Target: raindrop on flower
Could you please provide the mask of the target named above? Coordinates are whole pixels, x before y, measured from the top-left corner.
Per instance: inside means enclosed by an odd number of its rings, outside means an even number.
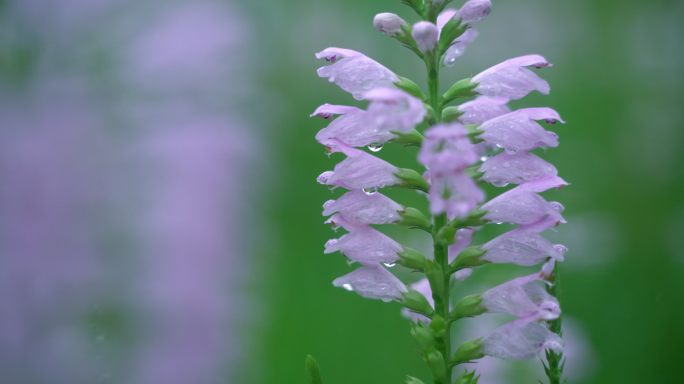
[[[343,284],[342,287],[348,291],[352,291],[354,290],[352,286],[350,285],[352,284]]]
[[[509,168],[511,165],[511,163],[507,161],[506,161],[501,165],[505,168]]]
[[[503,222],[498,222],[495,224],[499,225],[503,224]]]
[[[372,195],[376,193],[377,191],[377,187],[374,187],[370,188],[364,188],[363,191],[366,195]]]
[[[395,263],[383,263],[385,266],[390,268],[395,266],[397,264]]]
[[[490,182],[492,183],[491,184],[496,187],[504,187],[510,184],[502,180],[494,180]]]
[[[372,152],[376,152],[380,151],[383,147],[384,144],[379,142],[375,142],[377,143],[372,143],[368,145],[368,149],[372,151]]]
[[[505,148],[500,144],[496,144],[497,147],[500,148]]]
[[[493,156],[491,154],[487,154],[485,155],[484,155],[480,157],[480,161],[484,162]]]
[[[453,57],[451,58],[445,62],[445,65],[448,67],[452,67],[455,63],[457,58]]]

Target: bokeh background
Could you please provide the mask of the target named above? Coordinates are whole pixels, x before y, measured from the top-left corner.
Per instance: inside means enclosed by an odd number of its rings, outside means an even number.
[[[324,242],[337,235],[322,223],[321,204],[342,194],[316,184],[315,177],[341,160],[340,154],[328,158],[312,137],[326,122],[307,116],[322,103],[365,106],[314,72],[322,65],[313,54],[331,45],[361,51],[399,74],[424,85],[423,64],[397,42],[372,29],[372,17],[379,12],[394,12],[414,23],[417,18],[397,0],[265,0],[248,2],[229,0],[0,0],[0,383],[130,383],[134,384],[305,383],[304,357],[312,353],[320,363],[325,383],[401,383],[407,374],[429,382],[429,373],[408,333],[407,320],[399,316],[400,304],[368,300],[331,286],[332,280],[352,270],[338,254],[322,255]],[[443,87],[509,58],[532,53],[542,54],[555,65],[539,71],[552,87],[551,95],[532,94],[511,104],[513,108],[548,106],[559,111],[568,124],[554,127],[562,145],[543,154],[572,186],[544,195],[565,204],[568,223],[548,238],[570,248],[561,269],[569,383],[672,383],[681,381],[684,304],[684,65],[684,2],[680,0],[506,0],[493,0],[494,12],[476,27],[480,34],[453,68],[442,71]],[[475,366],[482,374],[481,383],[533,383],[544,378],[539,360],[513,364],[486,358]],[[535,268],[490,265],[455,287],[455,297],[467,295],[531,272]],[[458,322],[455,341],[479,337],[510,318],[492,315]],[[416,149],[387,145],[378,155],[398,166],[416,168]],[[381,230],[408,246],[429,253],[429,237],[388,225]],[[402,204],[426,209],[426,200],[411,191],[389,190],[386,194]],[[489,225],[476,235],[478,244],[510,228]],[[419,279],[397,266],[391,270],[406,283]],[[487,188],[490,197],[501,190]]]

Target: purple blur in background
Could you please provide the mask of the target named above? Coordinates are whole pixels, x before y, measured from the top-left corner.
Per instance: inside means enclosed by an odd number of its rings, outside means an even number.
[[[0,12],[0,30],[8,38],[1,44],[5,50],[26,56],[27,63],[0,82],[0,370],[3,382],[59,383],[204,384],[227,382],[244,355],[242,323],[246,300],[239,288],[248,281],[248,216],[254,209],[247,196],[254,181],[244,169],[255,175],[252,153],[256,140],[239,108],[235,85],[248,81],[249,73],[240,59],[249,43],[249,26],[231,2],[209,0],[190,3],[64,0],[48,2],[10,0]]]

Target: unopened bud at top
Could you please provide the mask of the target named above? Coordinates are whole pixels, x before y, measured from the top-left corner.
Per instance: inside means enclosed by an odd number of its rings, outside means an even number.
[[[458,12],[456,16],[457,18],[461,17],[461,25],[465,24],[472,25],[482,20],[490,13],[492,9],[492,5],[490,0],[471,0],[466,2],[463,6]]]
[[[395,14],[391,13],[381,13],[376,15],[373,21],[373,26],[379,31],[386,34],[393,34],[402,32],[402,26],[408,27],[408,23]]]
[[[438,41],[439,37],[439,31],[435,24],[426,21],[422,21],[417,23],[413,26],[412,35],[413,39],[415,40],[420,51],[424,53],[430,51],[434,49]]]

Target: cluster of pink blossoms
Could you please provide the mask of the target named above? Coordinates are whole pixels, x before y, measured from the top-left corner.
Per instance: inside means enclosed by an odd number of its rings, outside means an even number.
[[[557,112],[549,108],[528,108],[511,111],[506,104],[535,90],[543,94],[549,94],[549,85],[531,69],[551,66],[543,56],[535,55],[517,57],[494,66],[461,83],[475,99],[454,108],[448,121],[436,122],[434,112],[416,92],[406,91],[405,80],[377,62],[358,52],[339,48],[328,48],[316,54],[332,64],[318,69],[319,76],[328,78],[357,99],[370,101],[367,109],[324,104],[311,114],[332,121],[315,136],[331,153],[340,152],[348,156],[333,169],[318,176],[318,182],[332,188],[340,187],[349,190],[338,199],[325,202],[323,213],[334,228],[343,227],[348,233],[325,244],[325,253],[338,252],[362,266],[332,283],[368,298],[405,302],[408,292],[420,292],[431,307],[435,306],[430,282],[425,278],[408,287],[385,268],[404,261],[416,253],[370,226],[381,224],[419,225],[420,218],[406,222],[407,212],[414,212],[378,192],[379,188],[395,186],[426,191],[432,216],[445,215],[455,230],[448,244],[448,261],[457,280],[469,278],[473,267],[489,263],[511,263],[523,266],[543,265],[540,272],[513,280],[480,294],[465,298],[454,307],[454,312],[470,303],[468,314],[506,313],[519,318],[474,341],[475,348],[469,356],[484,354],[506,359],[519,360],[529,359],[543,349],[562,350],[562,339],[547,328],[544,321],[559,318],[560,304],[537,283],[550,277],[556,261],[563,261],[567,247],[547,241],[539,233],[565,222],[560,203],[546,201],[539,193],[568,185],[558,174],[556,167],[529,151],[539,148],[558,147],[558,136],[538,123],[564,123]],[[386,13],[378,14],[373,23],[376,29],[400,40],[415,42],[414,51],[428,55],[440,48],[443,29],[454,19],[467,27],[439,58],[441,64],[450,68],[478,33],[469,27],[484,19],[492,9],[489,0],[469,0],[460,10],[444,9],[434,22],[422,21],[411,26],[397,15]],[[387,142],[407,143],[407,137],[420,137],[418,161],[427,168],[422,178],[396,167],[357,147],[367,147],[375,153]],[[470,246],[474,234],[480,224],[505,222],[520,226],[479,246]],[[484,193],[477,184],[486,182],[501,188],[513,183],[517,186],[486,202]],[[404,307],[403,313],[415,321],[430,322],[425,312]],[[422,122],[432,123],[422,136],[414,129]],[[487,154],[498,149],[504,149],[490,159]]]

